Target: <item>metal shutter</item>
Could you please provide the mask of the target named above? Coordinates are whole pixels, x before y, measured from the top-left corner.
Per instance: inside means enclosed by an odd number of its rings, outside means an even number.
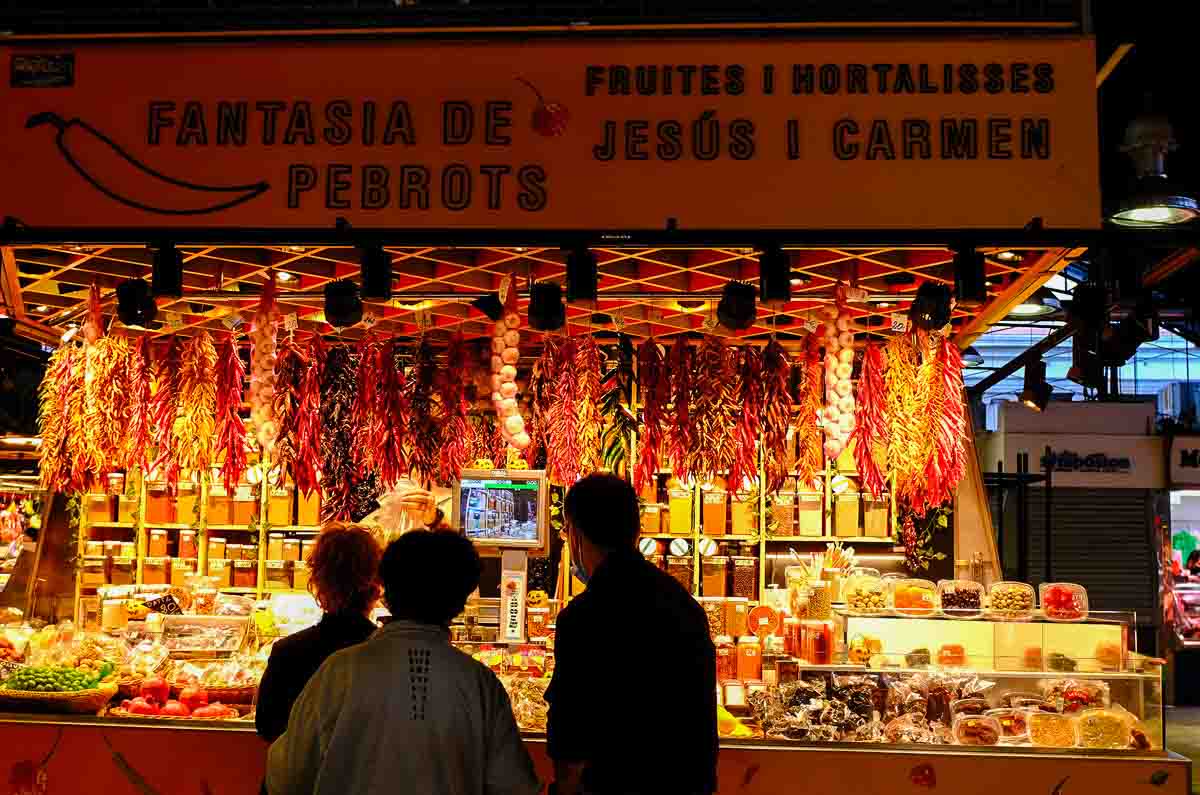
[[[1079,583],[1088,589],[1090,607],[1099,610],[1136,610],[1139,625],[1154,624],[1157,616],[1157,571],[1151,525],[1152,491],[1130,489],[1084,489],[1055,487],[1052,494],[1053,572],[1054,580]],[[1031,487],[1028,491],[1030,510],[1029,556],[1031,583],[1036,587],[1044,576],[1044,528],[1045,522],[1044,489]]]

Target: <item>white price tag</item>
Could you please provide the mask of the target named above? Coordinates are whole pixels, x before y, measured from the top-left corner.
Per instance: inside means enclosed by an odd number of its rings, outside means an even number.
[[[296,331],[298,327],[298,318],[296,313],[289,313],[283,317],[283,326],[285,331],[290,332]]]
[[[908,318],[904,316],[892,316],[890,329],[894,332],[903,332],[907,330],[908,326]]]
[[[505,278],[501,282],[499,292],[499,299],[501,303],[506,306],[510,288],[511,279]]]
[[[222,318],[222,324],[232,331],[238,329],[243,324],[244,320],[240,312],[235,311],[228,314]]]
[[[803,326],[806,332],[811,333],[815,332],[820,325],[816,319],[809,317],[804,322]]]

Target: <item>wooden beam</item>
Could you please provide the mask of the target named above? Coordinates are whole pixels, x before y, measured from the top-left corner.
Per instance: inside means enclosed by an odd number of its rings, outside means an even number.
[[[1127,54],[1132,50],[1134,45],[1131,43],[1121,43],[1112,53],[1098,72],[1096,78],[1096,88],[1099,89],[1105,81],[1117,67]]]
[[[1176,251],[1166,257],[1144,274],[1142,281],[1143,287],[1152,287],[1164,281],[1173,275],[1194,263],[1200,256],[1200,249],[1193,247],[1186,247]]]
[[[3,305],[8,313],[14,320],[21,321],[25,319],[26,313],[19,278],[19,272],[14,253],[12,247],[0,247],[0,294],[3,300]]]

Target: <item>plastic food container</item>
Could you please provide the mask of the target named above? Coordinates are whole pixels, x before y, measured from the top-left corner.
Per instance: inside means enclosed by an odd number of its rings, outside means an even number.
[[[846,605],[846,612],[855,615],[881,615],[887,612],[888,590],[884,581],[875,570],[854,569],[843,585],[843,599]]]
[[[972,745],[979,746],[999,744],[1002,734],[1001,726],[995,718],[984,715],[959,715],[953,719],[953,732],[956,743],[962,745]]]
[[[964,698],[955,700],[950,702],[950,713],[953,718],[959,715],[983,715],[988,714],[989,709],[989,705],[985,698]]]
[[[707,597],[722,597],[727,595],[728,556],[712,556],[701,560],[701,583],[703,595]]]
[[[955,579],[940,581],[938,585],[938,598],[942,613],[949,618],[962,619],[979,619],[983,614],[983,609],[985,593],[983,586],[979,583],[969,580]]]
[[[1032,586],[1025,583],[1009,581],[1000,581],[992,584],[988,591],[988,614],[991,619],[1002,620],[1027,621],[1032,617],[1035,605],[1035,594]]]
[[[195,558],[198,556],[197,535],[196,531],[188,529],[179,531],[178,558]]]
[[[891,586],[889,600],[891,608],[896,615],[905,616],[930,616],[936,611],[936,599],[937,589],[933,582],[925,579],[907,578],[893,580]]]
[[[1028,735],[1027,716],[1026,710],[1011,708],[998,708],[986,711],[985,716],[994,718],[1001,728],[1002,742],[1017,742],[1026,739]]]
[[[1076,583],[1044,583],[1039,586],[1039,599],[1043,614],[1047,620],[1062,622],[1076,622],[1086,620],[1088,613],[1088,599],[1086,589]]]
[[[1081,747],[1104,749],[1122,749],[1130,747],[1132,716],[1123,710],[1107,709],[1088,709],[1079,714],[1076,724],[1078,742]]]
[[[693,559],[689,556],[679,556],[673,555],[667,557],[667,573],[679,582],[688,592],[692,592],[693,564]]]
[[[758,559],[753,557],[735,556],[731,558],[731,587],[730,592],[732,596],[753,600],[757,598],[758,582]]]
[[[1033,710],[1026,712],[1029,739],[1032,745],[1042,747],[1051,747],[1062,748],[1073,747],[1077,744],[1076,726],[1075,721],[1072,717],[1058,714]]]

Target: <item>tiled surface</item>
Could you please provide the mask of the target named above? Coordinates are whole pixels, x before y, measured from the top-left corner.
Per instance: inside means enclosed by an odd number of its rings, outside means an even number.
[[[1171,750],[1195,761],[1200,759],[1200,707],[1174,707],[1167,710],[1167,741]],[[1200,793],[1200,765],[1194,764],[1192,770],[1192,793]]]

